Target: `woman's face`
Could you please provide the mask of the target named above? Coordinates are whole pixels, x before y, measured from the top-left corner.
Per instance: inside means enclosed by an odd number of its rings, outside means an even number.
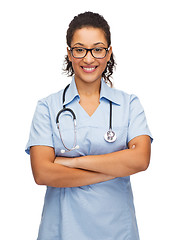
[[[110,59],[112,51],[112,50],[111,46],[105,57],[101,59],[97,59],[93,57],[89,51],[85,57],[81,59],[74,58],[69,50],[68,51],[68,55],[69,59],[72,63],[72,65],[75,75],[75,80],[85,81],[83,82],[91,83],[98,80],[99,81],[101,80],[102,74],[106,67],[107,63]],[[103,30],[98,28],[88,27],[84,27],[84,28],[76,30],[73,36],[73,38],[71,42],[71,48],[76,47],[81,47],[90,49],[98,47],[97,48],[101,47],[108,48],[107,40],[106,39]]]

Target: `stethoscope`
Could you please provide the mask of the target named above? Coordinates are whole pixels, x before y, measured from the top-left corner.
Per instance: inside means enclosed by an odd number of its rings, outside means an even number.
[[[70,85],[69,83],[65,88],[63,92],[63,109],[61,109],[58,113],[56,117],[56,121],[57,127],[59,131],[59,133],[62,143],[66,150],[61,150],[61,153],[69,152],[76,149],[79,149],[79,145],[77,145],[77,141],[76,124],[76,116],[72,109],[68,108],[66,108],[64,104],[65,100],[65,95],[67,90]],[[62,138],[62,136],[60,128],[60,118],[59,118],[62,113],[66,112],[66,111],[70,112],[72,114],[74,127],[74,143],[72,148],[68,148],[65,144]],[[112,129],[112,103],[110,100],[110,113],[109,126],[109,130],[105,133],[104,137],[105,141],[111,143],[116,141],[116,134]]]

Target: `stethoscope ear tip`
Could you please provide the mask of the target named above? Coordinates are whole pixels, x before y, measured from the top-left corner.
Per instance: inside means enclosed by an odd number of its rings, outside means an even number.
[[[65,150],[61,150],[61,153],[65,153]]]
[[[79,145],[76,145],[75,149],[79,149],[80,148]]]

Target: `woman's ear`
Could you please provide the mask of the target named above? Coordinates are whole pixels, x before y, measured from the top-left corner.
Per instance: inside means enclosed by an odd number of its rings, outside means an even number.
[[[69,47],[67,47],[67,53],[69,61],[73,62],[72,61],[71,50],[70,52]]]
[[[107,62],[110,61],[111,56],[112,52],[112,47],[110,46],[108,51],[107,58]]]

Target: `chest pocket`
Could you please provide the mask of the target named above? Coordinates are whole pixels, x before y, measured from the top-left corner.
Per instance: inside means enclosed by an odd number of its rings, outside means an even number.
[[[107,142],[104,138],[105,133],[109,130],[106,128],[91,128],[89,132],[91,144],[90,143],[90,148],[88,154],[92,155],[93,154],[104,154],[113,152],[125,149],[127,148],[127,127],[125,126],[120,126],[113,128],[114,133],[115,131],[116,137],[116,141],[114,142]]]
[[[89,155],[105,154],[125,149],[127,148],[127,127],[125,126],[118,127],[113,129],[116,134],[117,137],[115,142],[110,143],[106,141],[105,142],[104,135],[108,129],[106,128],[101,127],[81,126],[77,128],[76,137],[76,144],[79,145],[79,149],[76,149],[70,152],[66,152],[62,154],[60,153],[61,149],[65,149],[63,145],[63,142],[68,148],[72,148],[75,140],[74,129],[69,127],[63,127],[61,125],[61,129],[62,141],[59,134],[58,134],[56,141],[56,155],[60,156],[73,157]]]

